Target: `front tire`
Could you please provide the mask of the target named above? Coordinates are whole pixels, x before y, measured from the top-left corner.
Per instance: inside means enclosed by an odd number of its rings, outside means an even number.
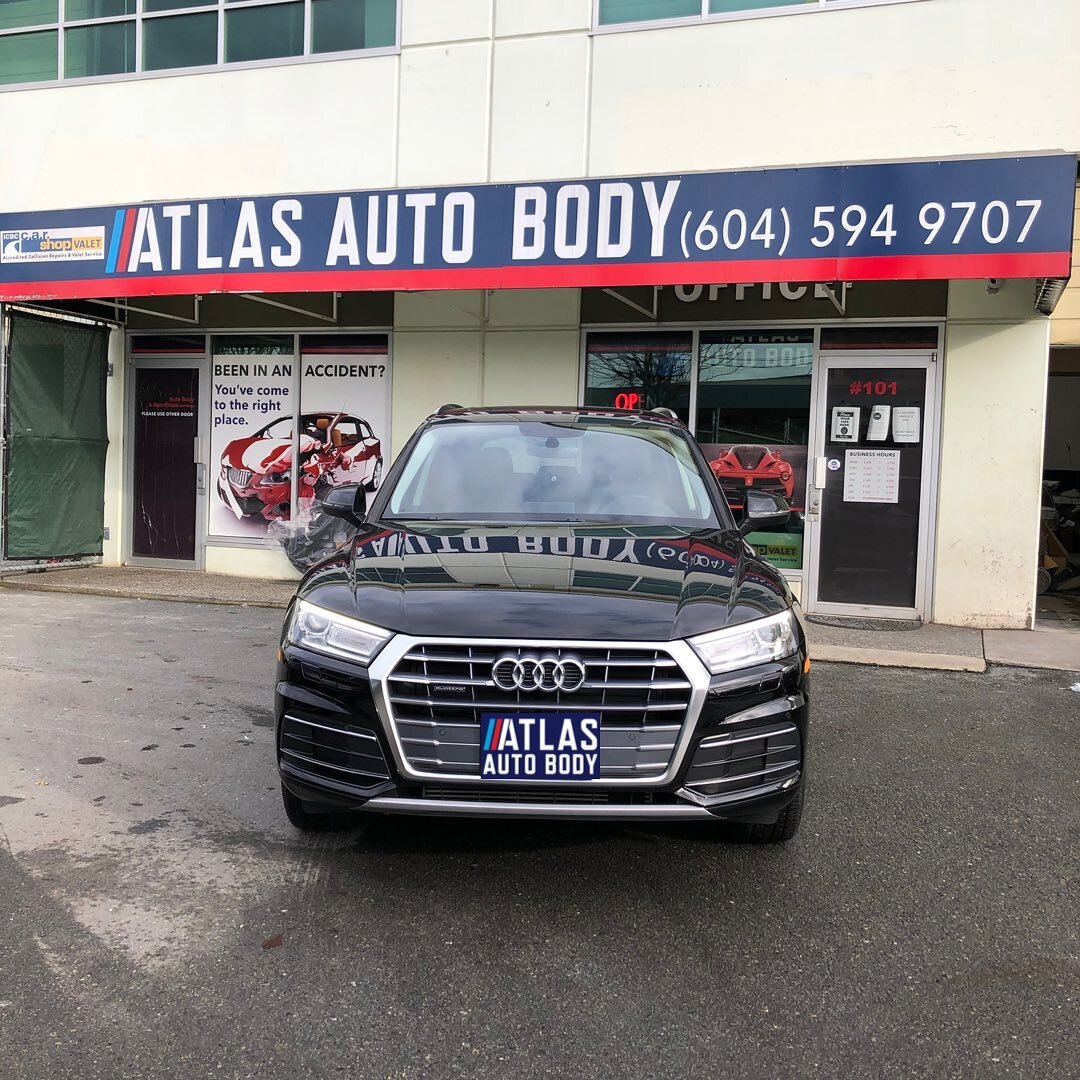
[[[307,832],[324,832],[337,831],[349,827],[351,823],[346,816],[339,812],[329,811],[319,812],[312,809],[314,804],[304,803],[282,783],[281,788],[282,800],[286,816],[291,824],[299,830]]]
[[[755,823],[746,825],[743,838],[746,842],[754,844],[770,844],[783,843],[791,839],[797,834],[803,811],[805,780],[794,798],[780,812],[776,821],[770,824]]]

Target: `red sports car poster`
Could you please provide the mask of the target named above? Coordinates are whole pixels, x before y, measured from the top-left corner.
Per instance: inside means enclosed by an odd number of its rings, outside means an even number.
[[[210,528],[211,535],[265,540],[269,524],[307,516],[314,502],[332,486],[354,482],[373,492],[379,485],[389,447],[389,403],[390,369],[386,335],[308,335],[301,339],[299,377],[301,381],[300,412],[297,419],[294,388],[297,359],[292,348],[275,344],[229,345],[217,340],[213,362],[213,422],[211,451],[216,473],[211,495]],[[297,475],[297,508],[291,505],[294,467]]]
[[[807,447],[803,445],[781,445],[753,442],[739,443],[703,443],[702,448],[708,459],[712,470],[737,518],[742,514],[747,489],[766,491],[784,497],[792,508],[790,523],[782,529],[750,534],[749,539],[769,561],[784,569],[802,569],[803,518],[807,479]]]

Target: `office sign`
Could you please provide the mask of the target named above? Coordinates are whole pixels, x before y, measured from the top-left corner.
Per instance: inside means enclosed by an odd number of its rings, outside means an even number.
[[[128,296],[248,291],[405,290],[467,288],[573,287],[662,284],[1069,276],[1077,158],[1063,155],[846,166],[209,200],[0,215],[0,298]]]

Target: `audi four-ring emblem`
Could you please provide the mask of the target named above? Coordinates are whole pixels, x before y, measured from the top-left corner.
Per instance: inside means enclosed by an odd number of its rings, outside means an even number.
[[[542,655],[503,655],[496,660],[492,668],[492,678],[497,687],[505,691],[531,691],[572,693],[580,689],[586,680],[586,667],[582,661],[572,656]]]

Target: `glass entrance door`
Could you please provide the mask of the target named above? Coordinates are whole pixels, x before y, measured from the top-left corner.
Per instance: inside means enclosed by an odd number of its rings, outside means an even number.
[[[200,450],[201,363],[169,360],[167,364],[135,360],[133,371],[133,413],[129,430],[131,441],[131,509],[128,551],[131,562],[195,569],[201,564],[202,505],[205,501],[205,467]]]
[[[811,613],[865,615],[889,618],[921,618],[925,616],[934,421],[936,414],[936,354],[851,353],[823,358],[816,393],[807,518],[811,554],[806,606]]]

